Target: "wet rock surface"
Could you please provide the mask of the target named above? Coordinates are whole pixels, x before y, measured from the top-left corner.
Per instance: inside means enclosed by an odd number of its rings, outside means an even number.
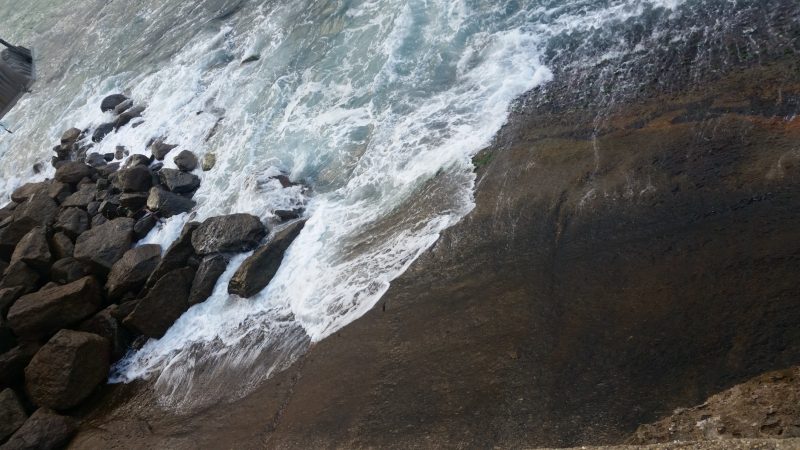
[[[8,321],[13,331],[20,336],[36,336],[47,335],[65,327],[70,326],[86,318],[98,309],[101,303],[100,289],[96,280],[92,277],[86,277],[72,283],[62,286],[36,292],[21,297],[11,307],[8,314]]]
[[[230,214],[232,215],[213,217],[205,220],[192,235],[192,245],[198,255],[206,255],[221,252],[242,252],[254,249],[267,234],[266,228],[258,217],[248,214]]]
[[[149,337],[158,338],[162,337],[175,320],[189,308],[188,300],[194,274],[194,268],[181,268],[168,273],[158,280],[148,293],[139,303],[131,314],[123,320],[123,324],[139,333]]]

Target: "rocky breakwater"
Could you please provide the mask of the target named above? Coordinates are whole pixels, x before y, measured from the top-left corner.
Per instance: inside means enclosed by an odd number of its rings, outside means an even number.
[[[238,271],[232,292],[248,298],[265,287],[277,269],[284,252],[303,225],[296,214],[286,219],[293,221],[265,245],[268,229],[256,215],[234,214],[186,224],[179,238],[162,254],[161,245],[136,244],[164,219],[194,209],[193,193],[200,187],[200,178],[192,172],[198,168],[198,158],[191,152],[156,137],[145,145],[150,154],[130,154],[120,146],[114,154],[91,153],[92,145],[122,126],[135,126],[144,109],[121,95],[111,95],[100,106],[115,119],[92,130],[73,128],[64,132],[52,162],[56,169],[54,179],[22,185],[11,194],[11,202],[0,210],[0,412],[0,442],[3,449],[26,448],[57,448],[66,444],[79,425],[73,414],[105,383],[111,364],[150,338],[160,338],[178,317],[193,305],[207,300],[233,253],[257,250]],[[175,150],[175,169],[164,168],[162,161]],[[256,273],[265,263],[271,270]]]

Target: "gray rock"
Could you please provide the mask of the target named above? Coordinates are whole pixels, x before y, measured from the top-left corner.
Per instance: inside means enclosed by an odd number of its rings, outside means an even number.
[[[202,256],[214,253],[225,252],[242,252],[254,249],[267,234],[267,230],[258,217],[248,214],[239,214],[213,217],[204,221],[192,235],[192,244],[197,254]]]
[[[52,281],[61,284],[67,284],[78,280],[90,274],[90,268],[71,257],[66,257],[56,261],[50,269],[50,276]]]
[[[110,345],[106,339],[93,333],[69,330],[61,330],[46,343],[35,355],[25,370],[26,389],[33,401],[38,405],[60,410],[72,408],[88,397],[95,388],[106,380],[110,366]]]
[[[82,162],[75,161],[71,162],[68,162],[59,167],[56,171],[55,176],[55,180],[61,182],[69,184],[75,184],[82,180],[83,178],[91,176],[91,168]]]
[[[251,297],[266,287],[278,271],[286,251],[304,227],[305,221],[298,221],[277,233],[270,242],[258,249],[241,264],[230,281],[228,287],[228,292],[245,298]]]
[[[177,145],[167,144],[161,139],[157,139],[149,146],[153,156],[157,160],[162,161],[171,150],[177,147]]]
[[[142,105],[138,105],[130,108],[125,111],[118,116],[114,124],[114,128],[118,129],[126,125],[135,118],[140,117],[143,112],[145,111],[146,107]]]
[[[110,220],[104,216],[100,214],[96,214],[98,215],[93,216],[91,226],[91,228],[96,228],[108,222]]]
[[[118,104],[113,110],[114,114],[118,115],[124,112],[133,106],[133,100],[131,99],[126,99],[126,100]]]
[[[143,335],[154,338],[161,338],[173,323],[189,308],[188,298],[194,275],[194,270],[190,268],[181,268],[168,273],[161,278],[138,304],[132,313],[124,319],[123,324],[127,327]]]
[[[142,154],[133,154],[126,160],[124,168],[130,168],[138,166],[142,166],[147,167],[152,163],[152,158]]]
[[[85,184],[80,186],[78,191],[70,195],[63,201],[61,205],[63,208],[76,207],[84,209],[87,209],[88,204],[95,200],[95,196],[97,192],[95,184]]]
[[[191,287],[189,298],[189,304],[192,305],[203,302],[211,295],[218,279],[226,269],[229,261],[227,257],[218,254],[205,257],[200,264]]]
[[[107,178],[109,177],[118,170],[120,166],[120,162],[114,162],[105,165],[96,169],[98,176],[102,178]]]
[[[153,186],[150,191],[147,201],[147,208],[158,213],[164,217],[169,217],[190,211],[195,206],[195,202],[179,195]]]
[[[142,288],[159,263],[161,258],[161,249],[160,245],[154,244],[146,244],[127,251],[122,258],[113,265],[106,284],[106,288],[108,293],[108,297],[113,300],[121,298],[126,292],[131,292],[135,293]]]
[[[101,103],[100,107],[102,112],[112,111],[118,106],[123,103],[128,99],[125,95],[121,94],[113,94],[104,98]]]
[[[142,209],[146,204],[149,194],[142,192],[135,192],[133,193],[124,193],[119,196],[120,205],[124,207],[130,211],[138,211]]]
[[[175,169],[164,168],[159,171],[158,174],[160,180],[172,193],[187,193],[195,191],[200,185],[200,178],[192,174]]]
[[[0,442],[4,441],[23,425],[27,417],[25,410],[20,400],[14,391],[10,389],[4,389],[0,394]]]
[[[95,130],[92,135],[92,141],[96,143],[101,141],[110,133],[115,130],[115,122],[108,122],[110,123],[105,123],[98,126]]]
[[[182,150],[174,159],[174,161],[179,170],[186,172],[190,172],[195,170],[198,164],[198,160],[194,153],[187,150]]]
[[[75,244],[74,257],[80,261],[91,265],[102,273],[107,273],[111,268],[130,248],[132,241],[134,220],[129,218],[117,218],[93,228],[79,236]]]
[[[2,450],[55,450],[60,449],[67,445],[69,441],[78,429],[78,423],[70,417],[59,415],[47,408],[38,408],[25,422],[19,430],[2,446]]]
[[[35,227],[20,240],[13,253],[11,259],[12,264],[17,261],[21,261],[34,269],[41,271],[45,271],[49,268],[52,258],[47,240],[46,230],[42,227]]]
[[[98,153],[92,153],[88,154],[84,161],[88,165],[95,168],[103,166],[107,164],[107,162],[104,156]]]
[[[129,151],[123,146],[116,146],[114,156],[115,159],[120,160],[122,159],[129,154]]]
[[[150,288],[165,275],[170,272],[186,266],[190,258],[195,255],[191,242],[192,235],[199,225],[199,222],[188,222],[183,228],[177,240],[172,243],[165,252],[161,260],[147,282],[147,287]]]
[[[148,213],[138,220],[136,222],[134,226],[134,236],[136,240],[144,238],[155,226],[158,222],[158,219],[156,215],[151,213]]]
[[[75,143],[80,137],[83,132],[79,129],[74,127],[65,131],[62,135],[60,141],[62,145],[71,145]]]
[[[40,291],[25,295],[18,299],[11,307],[8,314],[8,323],[16,335],[23,337],[33,337],[46,336],[62,328],[73,325],[88,317],[98,310],[102,301],[100,288],[96,280],[92,277],[85,277],[77,281],[58,287]]]
[[[118,171],[115,176],[113,185],[123,192],[147,192],[150,188],[152,186],[153,178],[151,171],[144,165],[136,165],[132,167]]]
[[[68,257],[72,257],[74,253],[74,243],[64,232],[59,232],[54,234],[51,240],[51,247],[52,253],[55,259],[62,259]]]
[[[54,229],[63,233],[73,239],[87,230],[88,230],[90,222],[89,215],[82,208],[63,208],[57,217],[54,225]]]

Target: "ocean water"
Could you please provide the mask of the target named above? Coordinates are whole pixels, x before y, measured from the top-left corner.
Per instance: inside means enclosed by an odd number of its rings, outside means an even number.
[[[289,250],[274,281],[252,300],[227,295],[227,281],[246,254],[234,258],[209,300],[188,310],[160,340],[152,340],[117,364],[110,381],[151,380],[164,405],[188,407],[246,394],[271,374],[286,367],[309,346],[344,327],[373,307],[397,277],[448,228],[473,209],[474,173],[470,158],[491,142],[518,96],[553,80],[555,61],[592,65],[617,57],[618,52],[647,51],[624,43],[613,31],[635,22],[649,23],[687,12],[683,0],[337,0],[256,1],[236,0],[109,2],[105,0],[77,0],[69,2],[0,0],[1,37],[36,50],[39,79],[34,88],[3,121],[14,133],[0,136],[0,193],[5,199],[20,183],[52,176],[50,150],[67,127],[91,128],[111,119],[98,108],[103,96],[120,91],[147,106],[141,126],[120,128],[92,150],[105,154],[122,144],[132,153],[147,153],[145,142],[158,136],[202,156],[213,151],[218,161],[212,171],[202,172],[196,211],[167,220],[142,241],[169,246],[185,222],[233,212],[253,213],[272,225],[275,210],[304,207],[307,225]],[[581,52],[581,39],[609,39],[602,52]],[[307,186],[284,189],[269,176],[284,173]],[[40,161],[47,169],[36,175],[31,168]],[[580,58],[563,56],[572,49]],[[252,55],[259,60],[243,64]]]

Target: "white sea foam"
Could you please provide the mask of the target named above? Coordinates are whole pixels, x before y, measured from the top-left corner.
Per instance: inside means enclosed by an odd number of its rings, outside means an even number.
[[[234,258],[209,300],[188,310],[160,340],[152,340],[118,364],[111,380],[124,382],[143,377],[154,380],[164,402],[181,406],[231,393],[231,380],[236,380],[239,395],[289,363],[313,341],[323,339],[370,310],[397,277],[448,228],[471,210],[474,178],[469,157],[488,144],[505,121],[510,103],[519,95],[550,80],[554,74],[540,62],[548,40],[559,33],[590,30],[635,16],[650,6],[675,8],[679,0],[615,0],[599,6],[587,1],[546,8],[541,2],[447,1],[353,1],[343,5],[322,0],[308,0],[269,6],[248,6],[223,21],[211,20],[233,2],[210,0],[195,3],[148,1],[136,6],[86,0],[60,12],[83,24],[83,29],[54,28],[44,39],[69,30],[85,48],[40,45],[54,63],[46,64],[36,93],[26,98],[8,118],[19,133],[0,142],[0,189],[6,192],[31,176],[27,167],[48,157],[47,148],[70,126],[93,127],[112,118],[97,107],[104,95],[121,90],[147,106],[141,126],[123,128],[93,148],[103,154],[122,144],[133,153],[146,153],[145,142],[158,135],[198,154],[216,153],[215,169],[202,173],[195,212],[166,220],[141,242],[170,245],[185,222],[233,212],[249,212],[269,221],[274,210],[306,207],[307,224],[288,252],[274,281],[255,298],[244,300],[227,295],[227,282],[245,254]],[[283,172],[311,187],[283,189],[268,177]],[[241,59],[259,53],[260,60],[242,66]]]

